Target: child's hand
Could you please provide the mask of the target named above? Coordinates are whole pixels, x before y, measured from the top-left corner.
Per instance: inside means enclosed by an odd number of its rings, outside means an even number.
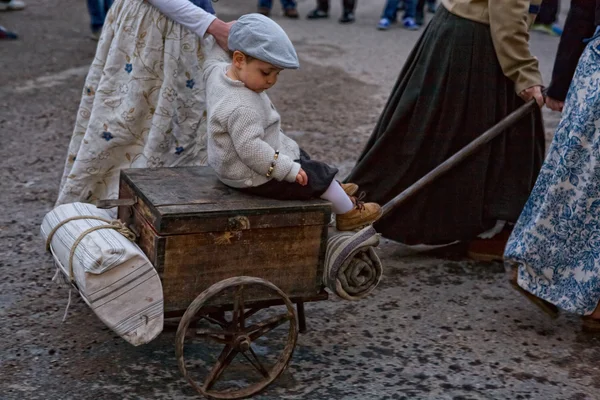
[[[300,169],[298,174],[296,177],[296,182],[303,186],[306,186],[308,182],[308,178],[306,173],[304,170]]]

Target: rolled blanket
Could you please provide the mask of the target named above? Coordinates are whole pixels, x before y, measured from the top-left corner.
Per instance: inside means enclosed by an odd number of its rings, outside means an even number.
[[[347,300],[358,300],[368,295],[379,283],[382,276],[383,268],[380,260],[373,248],[379,244],[379,235],[371,225],[358,232],[349,232],[337,233],[329,237],[327,245],[323,284],[340,297]]]
[[[41,229],[47,248],[52,254],[59,270],[77,289],[81,296],[103,323],[128,342],[134,345],[144,344],[152,340],[162,331],[164,315],[162,284],[156,270],[139,247],[131,241],[134,237],[120,222],[112,220],[109,213],[90,204],[78,203],[60,205],[50,212],[44,218]]]

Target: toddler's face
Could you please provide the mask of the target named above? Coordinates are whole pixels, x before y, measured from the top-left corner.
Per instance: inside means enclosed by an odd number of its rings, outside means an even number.
[[[278,76],[282,69],[274,66],[272,64],[256,59],[248,59],[245,55],[241,54],[243,58],[234,56],[233,61],[237,70],[237,74],[240,80],[244,83],[246,87],[258,93],[260,93],[271,88],[277,81]]]

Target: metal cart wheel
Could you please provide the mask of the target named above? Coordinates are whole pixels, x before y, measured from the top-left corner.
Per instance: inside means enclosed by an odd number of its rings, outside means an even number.
[[[293,304],[284,292],[270,282],[259,278],[242,276],[223,280],[213,285],[198,296],[187,309],[180,322],[176,335],[176,353],[180,370],[189,383],[204,397],[218,399],[239,399],[249,397],[261,391],[274,381],[286,368],[291,358],[297,340],[298,332],[297,322]],[[217,329],[199,329],[192,334],[223,347],[215,363],[206,376],[202,384],[198,384],[189,374],[184,357],[184,342],[191,322],[198,320],[198,315],[217,326]],[[279,311],[263,320],[247,324],[249,318],[263,308],[246,308],[244,301],[244,293],[248,290],[265,290],[281,299],[285,306],[285,312]],[[265,366],[253,348],[253,342],[287,322],[289,325],[286,341],[277,360],[271,365]],[[244,387],[224,388],[215,388],[216,384],[238,355],[252,366],[259,380]],[[233,309],[230,320],[211,314],[203,314],[201,309],[212,299],[225,295],[229,292],[233,292]]]

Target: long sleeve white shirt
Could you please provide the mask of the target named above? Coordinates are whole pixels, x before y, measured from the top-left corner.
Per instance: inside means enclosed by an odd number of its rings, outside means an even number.
[[[169,18],[196,33],[200,37],[202,38],[210,25],[216,18],[215,16],[206,11],[187,0],[147,0]]]

